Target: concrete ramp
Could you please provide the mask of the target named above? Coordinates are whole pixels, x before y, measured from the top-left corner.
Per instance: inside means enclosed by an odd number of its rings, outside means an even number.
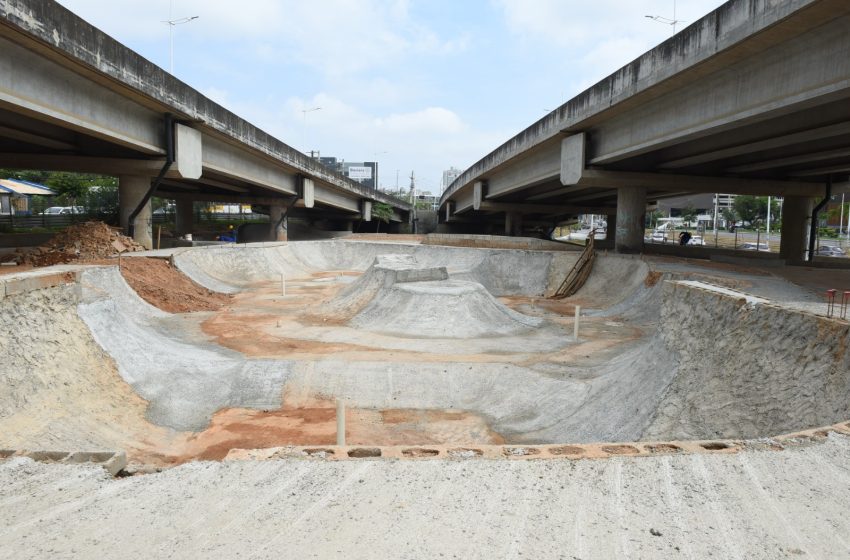
[[[370,304],[354,317],[350,322],[352,326],[386,334],[435,338],[476,338],[513,335],[528,331],[544,322],[539,318],[526,316],[511,310],[499,302],[479,283],[457,280],[397,283],[381,290]]]

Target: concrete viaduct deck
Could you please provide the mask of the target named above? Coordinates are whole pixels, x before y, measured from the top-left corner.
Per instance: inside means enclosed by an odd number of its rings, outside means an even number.
[[[625,253],[643,249],[643,217],[647,202],[689,193],[720,193],[786,196],[783,231],[783,258],[800,260],[806,245],[805,234],[815,201],[825,198],[828,182],[833,195],[847,190],[850,164],[850,3],[843,0],[731,0],[525,129],[464,172],[441,196],[441,219],[460,230],[493,232],[505,225],[508,234],[519,234],[524,226],[553,226],[581,213],[607,214],[616,225],[616,247]]]
[[[178,229],[186,229],[193,201],[217,201],[268,206],[274,224],[283,224],[287,214],[322,220],[342,228],[353,219],[371,220],[371,205],[375,200],[392,205],[394,221],[406,221],[409,206],[332,171],[227,110],[51,0],[1,0],[0,5],[0,167],[101,173],[119,176],[122,225],[128,225],[130,214],[138,207],[157,176],[164,174],[157,185],[157,196],[177,200]],[[146,204],[134,221],[136,239],[150,247],[150,204]],[[279,238],[286,233],[284,227],[276,227],[271,236]]]

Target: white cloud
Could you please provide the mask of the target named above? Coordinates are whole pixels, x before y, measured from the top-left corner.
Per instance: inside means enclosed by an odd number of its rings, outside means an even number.
[[[231,0],[175,0],[172,14],[167,0],[124,0],[120,2],[104,2],[100,0],[60,0],[63,4],[85,19],[122,41],[133,41],[168,38],[168,26],[163,21],[198,15],[198,20],[174,28],[175,35],[220,43],[255,44],[254,53],[266,60],[286,60],[321,69],[329,76],[355,74],[369,68],[386,66],[411,53],[444,56],[466,48],[468,37],[442,38],[433,30],[412,19],[406,0],[320,0],[312,2],[297,0],[245,0],[235,3]]]
[[[650,46],[672,34],[672,27],[645,18],[648,15],[659,15],[672,18],[674,2],[667,0],[595,0],[591,2],[581,2],[558,0],[493,0],[503,11],[508,27],[512,32],[530,40],[571,47],[587,46],[601,39],[629,37]],[[723,0],[689,0],[677,2],[676,18],[684,22],[678,26],[679,30],[698,19],[721,4]]]
[[[673,27],[647,18],[647,14],[673,18],[673,2],[669,0],[595,0],[591,3],[559,0],[492,0],[501,9],[506,26],[528,51],[547,49],[549,57],[560,58],[561,68],[555,70],[567,75],[569,98],[627,64],[654,46],[672,36]],[[676,19],[682,22],[676,27],[679,31],[722,4],[722,0],[680,0],[677,4]]]
[[[377,158],[381,166],[381,184],[389,187],[395,185],[395,171],[399,169],[400,183],[406,186],[411,169],[416,171],[418,184],[423,188],[437,193],[441,171],[451,165],[469,166],[508,137],[507,131],[492,133],[473,130],[457,113],[443,107],[428,107],[412,111],[383,114],[370,114],[345,101],[327,93],[320,93],[310,98],[291,97],[278,102],[274,101],[260,106],[243,106],[238,108],[240,114],[255,122],[262,122],[268,132],[303,151],[318,149],[323,156],[335,156],[350,161],[370,161]],[[305,114],[301,112],[315,107],[322,108]]]

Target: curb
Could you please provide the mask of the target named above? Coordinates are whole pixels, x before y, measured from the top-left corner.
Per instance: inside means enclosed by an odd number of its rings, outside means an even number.
[[[90,463],[100,465],[112,476],[116,476],[127,464],[126,452],[122,451],[87,452],[83,451],[72,452],[64,451],[40,451],[0,449],[0,460],[10,459],[16,457],[26,457],[38,462],[68,465],[77,465]]]
[[[552,460],[608,459],[614,457],[645,457],[661,455],[700,454],[731,454],[746,450],[782,451],[787,447],[822,441],[832,432],[850,437],[850,422],[842,422],[837,424],[768,438],[748,440],[731,440],[727,439],[653,442],[628,442],[583,444],[505,445],[412,445],[390,446],[288,446],[258,449],[232,449],[223,460],[228,461],[257,461],[295,458],[337,460],[380,459],[425,460],[433,459]]]

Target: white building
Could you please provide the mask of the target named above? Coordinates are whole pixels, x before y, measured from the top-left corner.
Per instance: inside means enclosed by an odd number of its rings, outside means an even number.
[[[442,175],[441,186],[442,191],[449,187],[454,180],[462,174],[462,170],[458,169],[454,167],[451,167],[447,170],[443,171]]]

